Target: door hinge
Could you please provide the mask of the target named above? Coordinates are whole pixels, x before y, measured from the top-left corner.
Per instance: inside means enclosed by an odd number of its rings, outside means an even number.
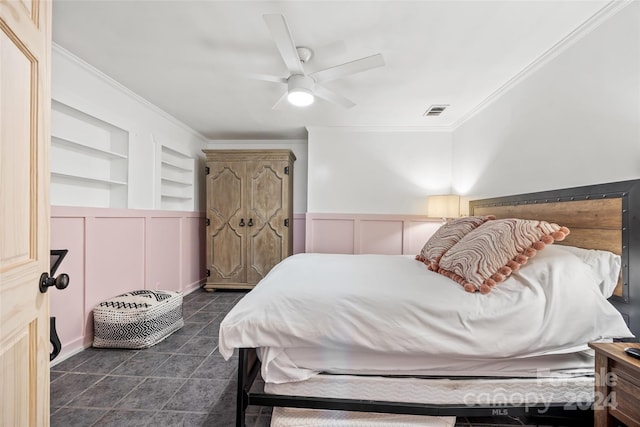
[[[209,277],[211,276],[211,273],[209,269],[207,269],[206,272],[206,276]]]
[[[208,218],[206,218],[206,226],[210,226],[210,219]]]
[[[209,175],[210,173],[210,169],[207,165],[205,168],[205,175]]]
[[[290,169],[289,166],[285,166],[284,169],[284,173],[285,175],[289,175],[290,171],[289,173]]]
[[[287,218],[288,219],[284,219],[284,225],[285,227],[289,227],[289,219]]]

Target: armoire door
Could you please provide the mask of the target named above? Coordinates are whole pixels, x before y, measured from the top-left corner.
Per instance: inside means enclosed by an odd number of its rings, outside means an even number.
[[[41,273],[48,272],[50,252],[49,233],[49,176],[50,96],[51,3],[44,1],[1,1],[0,2],[0,337],[0,426],[49,426],[49,296],[39,291],[39,280]]]
[[[210,276],[207,282],[224,283],[246,283],[247,278],[246,259],[246,236],[247,222],[245,208],[247,202],[245,186],[245,164],[241,162],[210,162],[206,185],[207,197],[207,206],[206,215],[209,223],[206,228],[207,244],[207,266]]]
[[[288,190],[290,182],[289,163],[285,161],[248,161],[246,179],[248,199],[247,214],[251,225],[247,228],[248,246],[248,269],[247,273],[249,283],[257,283],[278,263],[290,254],[289,236],[291,227],[289,209],[290,203],[289,199],[290,195]]]

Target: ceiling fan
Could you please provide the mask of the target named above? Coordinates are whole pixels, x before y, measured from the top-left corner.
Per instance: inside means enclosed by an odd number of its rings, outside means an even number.
[[[321,85],[322,83],[385,65],[384,58],[380,53],[307,74],[304,72],[303,65],[310,59],[313,54],[312,50],[306,47],[298,47],[294,42],[284,16],[279,14],[265,14],[263,16],[278,49],[290,74],[287,78],[272,76],[259,75],[258,78],[268,81],[287,84],[287,90],[284,94],[276,103],[273,108],[277,107],[285,98],[292,104],[298,106],[308,106],[314,102],[315,96],[350,109],[355,103],[341,95],[334,92]]]

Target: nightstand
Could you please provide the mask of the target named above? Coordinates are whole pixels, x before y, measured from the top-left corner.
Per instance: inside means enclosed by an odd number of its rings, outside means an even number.
[[[595,427],[616,427],[623,424],[629,427],[640,427],[640,360],[627,355],[622,351],[627,347],[640,347],[640,343],[592,343],[588,345],[595,350],[595,382],[594,411]]]

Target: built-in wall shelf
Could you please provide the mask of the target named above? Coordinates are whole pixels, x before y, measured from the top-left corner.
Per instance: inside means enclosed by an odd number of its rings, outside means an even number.
[[[184,200],[192,200],[193,196],[189,191],[193,189],[191,187],[184,184],[173,184],[169,185],[166,181],[162,180],[163,185],[160,192],[161,197],[167,197],[178,198]]]
[[[80,151],[81,152],[85,152],[92,155],[99,156],[109,157],[119,159],[128,159],[127,155],[115,152],[92,147],[79,142],[69,140],[58,137],[52,134],[51,139],[52,145]]]
[[[58,101],[52,99],[51,124],[51,205],[70,206],[128,208],[128,199],[129,133],[125,130]]]
[[[161,162],[163,167],[169,169],[175,169],[180,171],[191,172],[193,171],[192,167],[186,167],[168,160],[162,160]]]
[[[187,196],[183,196],[167,194],[162,194],[161,197],[163,198],[179,200],[192,200],[192,198]]]
[[[174,179],[170,178],[162,177],[161,180],[168,183],[173,184],[187,186],[191,186],[194,184],[191,182],[187,182]]]
[[[104,179],[92,177],[76,175],[57,172],[51,171],[52,178],[64,178],[68,180],[76,180],[83,183],[92,183],[106,185],[127,186],[127,182],[121,181],[117,181],[109,179]]]
[[[159,148],[160,168],[159,166],[160,182],[160,208],[168,210],[194,210],[194,198],[195,162],[194,158],[184,153],[178,151],[164,144],[160,144]]]

